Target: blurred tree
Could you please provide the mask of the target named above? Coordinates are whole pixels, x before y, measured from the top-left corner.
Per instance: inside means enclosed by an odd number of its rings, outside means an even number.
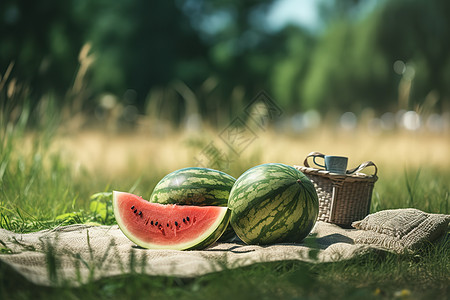
[[[145,106],[158,107],[146,104],[147,95],[153,91],[167,91],[158,103],[166,101],[176,119],[181,119],[189,103],[198,102],[198,111],[212,120],[238,115],[260,90],[265,90],[287,111],[310,109],[359,111],[369,106],[381,110],[396,109],[399,85],[406,75],[392,66],[397,62],[416,72],[411,82],[411,106],[422,103],[428,94],[439,95],[437,110],[443,110],[450,97],[450,31],[450,21],[446,15],[450,10],[450,2],[443,0],[422,1],[418,0],[385,1],[381,0],[319,1],[323,26],[316,32],[309,32],[302,28],[290,26],[274,33],[266,22],[266,14],[276,0],[255,1],[189,0],[148,1],[140,0],[95,1],[83,0],[56,1],[4,0],[0,2],[0,73],[4,71],[11,61],[15,61],[13,77],[30,85],[36,99],[48,91],[54,91],[62,100],[75,101],[65,95],[74,82],[78,68],[78,53],[85,43],[91,42],[91,52],[95,60],[85,78],[90,92],[85,98],[90,99],[104,92],[111,92],[128,104],[134,105],[144,112]],[[85,108],[95,104],[88,102]]]
[[[318,10],[324,26],[330,26],[334,21],[345,20],[355,20],[359,19],[363,16],[365,11],[369,10],[377,3],[379,3],[384,0],[349,0],[345,1],[333,0],[318,0]]]
[[[391,71],[384,58],[380,53],[379,46],[374,38],[378,24],[378,19],[375,13],[364,19],[351,21],[339,19],[335,20],[319,41],[312,60],[310,69],[304,84],[303,96],[306,108],[316,108],[323,112],[331,110],[350,111],[360,111],[367,106],[381,109],[385,108],[393,98],[391,94],[393,84],[389,85],[389,80]]]
[[[450,88],[449,84],[450,76],[450,2],[446,0],[433,0],[429,1],[411,0],[400,0],[398,1],[388,1],[379,14],[379,19],[375,38],[380,47],[381,53],[391,66],[398,60],[411,64],[415,70],[412,98],[412,104],[421,104],[431,91],[436,91],[439,95],[439,100],[436,104],[438,110],[444,109],[444,102],[450,103]]]
[[[303,96],[303,90],[306,88],[305,83],[306,76],[310,66],[311,57],[313,56],[313,50],[315,46],[315,37],[310,33],[296,26],[288,26],[272,37],[276,40],[279,47],[272,59],[274,65],[273,70],[269,75],[274,99],[287,110],[294,111],[304,109],[311,108],[307,101]]]
[[[121,96],[129,89],[135,90],[136,94],[135,104],[143,110],[146,97],[151,87],[168,85],[173,79],[180,79],[191,85],[199,85],[204,78],[208,68],[207,63],[203,58],[206,54],[206,49],[189,23],[187,18],[173,1],[118,0],[113,2],[103,0],[94,2],[87,0],[82,3],[81,11],[88,12],[90,17],[88,33],[86,38],[92,42],[97,59],[92,71],[92,84],[95,88],[97,93],[108,92]]]
[[[305,108],[318,108],[323,111],[332,110],[352,110],[357,112],[366,107],[372,107],[381,111],[398,109],[398,86],[402,76],[412,76],[412,99],[415,104],[423,103],[428,93],[437,90],[441,100],[437,110],[443,110],[443,102],[449,99],[449,88],[445,81],[450,75],[450,39],[450,24],[446,12],[450,11],[449,1],[437,0],[425,2],[416,0],[384,1],[375,9],[365,9],[374,1],[353,1],[349,2],[331,1],[325,6],[324,15],[329,24],[319,38],[304,84],[303,99]],[[398,60],[405,64],[409,64],[408,74],[396,74],[393,69],[394,63]]]
[[[232,96],[240,93],[235,93],[237,87],[245,94],[236,101],[244,100],[248,102],[260,91],[269,87],[269,78],[273,65],[273,55],[279,51],[283,46],[278,43],[267,30],[265,19],[265,15],[272,4],[275,0],[258,1],[254,0],[248,1],[229,1],[215,0],[211,1],[199,0],[184,1],[182,7],[184,12],[189,16],[192,23],[199,33],[208,48],[207,58],[210,64],[210,73],[220,82],[215,91],[214,100],[221,110],[230,112],[231,108],[240,106],[241,111],[243,106],[237,105],[230,105],[234,101]],[[218,108],[210,106],[207,114],[213,113]]]
[[[72,1],[60,1],[44,0],[40,1],[26,0],[17,1],[11,0],[1,0],[0,5],[0,72],[4,72],[10,62],[15,61],[13,74],[20,82],[32,85],[32,93],[36,97],[50,89],[60,95],[64,94],[72,82],[77,65],[77,57],[81,46],[84,42],[83,29],[75,20],[72,13]]]

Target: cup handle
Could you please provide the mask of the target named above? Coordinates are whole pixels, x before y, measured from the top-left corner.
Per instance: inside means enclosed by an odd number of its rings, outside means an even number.
[[[319,152],[312,152],[308,154],[304,161],[304,166],[306,167],[310,167],[308,160],[308,158],[313,157],[313,163],[320,167],[325,168],[325,166],[323,165],[321,165],[316,162],[316,158],[318,157],[323,158],[325,157],[325,155]]]
[[[346,174],[352,174],[360,171],[367,167],[372,166],[374,167],[375,171],[373,175],[374,176],[376,176],[378,170],[376,165],[371,161],[367,161],[356,167],[357,168],[351,169],[346,171]]]

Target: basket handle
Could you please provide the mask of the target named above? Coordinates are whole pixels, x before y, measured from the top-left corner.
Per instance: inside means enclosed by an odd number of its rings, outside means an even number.
[[[352,169],[346,171],[346,174],[352,174],[360,171],[367,167],[372,166],[375,168],[375,171],[373,175],[376,176],[378,170],[376,164],[371,161],[367,161],[363,163],[362,163],[358,166],[356,168]],[[322,157],[322,159],[325,155],[323,153],[317,152],[310,152],[306,157],[304,161],[304,166],[306,167],[310,167],[308,160],[308,158],[313,157]]]
[[[376,164],[371,161],[367,161],[363,163],[362,163],[358,166],[356,168],[352,169],[346,171],[346,174],[352,174],[360,171],[367,167],[372,166],[375,168],[375,172],[374,172],[373,176],[376,176],[378,170]]]
[[[319,157],[324,158],[325,156],[325,155],[319,152],[313,152],[309,153],[306,157],[304,161],[304,166],[306,167],[310,167],[309,163],[308,162],[308,158],[311,157]],[[322,165],[321,167],[323,167]],[[314,162],[315,164],[315,161]]]

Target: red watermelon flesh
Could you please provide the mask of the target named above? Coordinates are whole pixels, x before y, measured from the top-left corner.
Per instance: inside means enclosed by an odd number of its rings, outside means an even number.
[[[220,236],[226,228],[230,214],[227,207],[211,206],[191,206],[171,204],[166,205],[149,202],[138,196],[128,193],[114,191],[113,194],[113,202],[115,218],[122,232],[132,241],[141,247],[153,249],[175,249],[179,250],[204,248],[215,242]]]

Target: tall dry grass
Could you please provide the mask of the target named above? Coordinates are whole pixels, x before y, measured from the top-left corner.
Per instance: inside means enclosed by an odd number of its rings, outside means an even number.
[[[361,131],[349,132],[337,131],[325,127],[314,132],[302,135],[284,134],[276,131],[262,132],[237,155],[219,136],[220,132],[209,130],[196,134],[181,132],[174,132],[165,136],[156,136],[139,132],[113,135],[96,130],[80,131],[70,135],[60,136],[55,140],[54,148],[59,149],[68,162],[76,166],[82,165],[92,172],[102,172],[112,174],[160,172],[164,173],[183,167],[200,165],[196,160],[208,144],[212,143],[229,160],[228,169],[235,176],[251,165],[272,162],[279,162],[292,165],[301,164],[309,152],[317,151],[329,154],[349,156],[349,168],[371,159],[378,166],[380,174],[403,173],[405,169],[429,168],[445,171],[450,169],[450,136],[403,132],[393,132],[374,136]],[[210,159],[208,167],[215,167],[214,159]]]

